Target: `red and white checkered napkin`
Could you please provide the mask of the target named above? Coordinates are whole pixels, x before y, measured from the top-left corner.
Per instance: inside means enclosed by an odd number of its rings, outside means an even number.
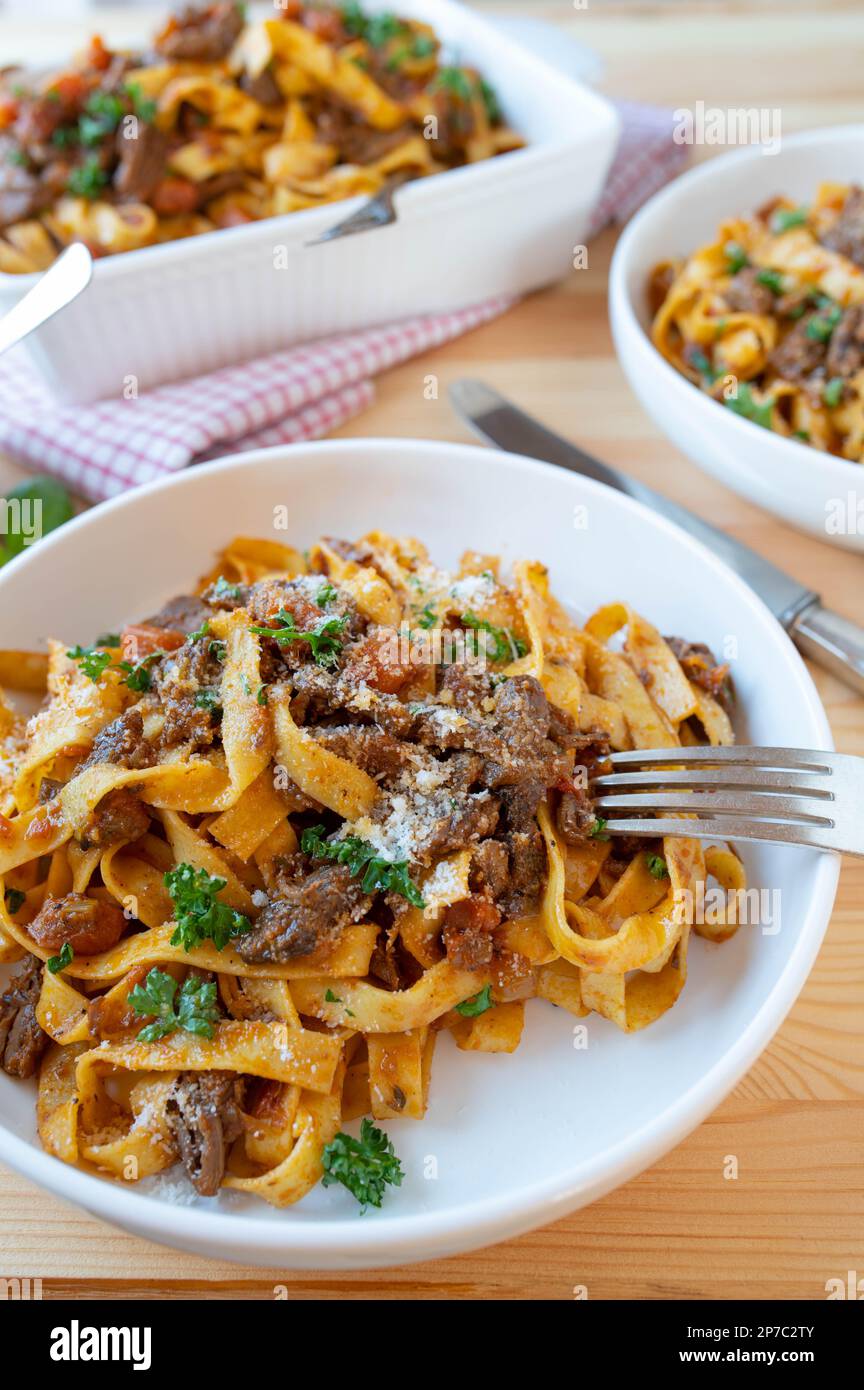
[[[25,464],[55,474],[91,500],[101,500],[179,470],[191,463],[242,450],[320,438],[370,405],[375,392],[371,379],[379,372],[448,341],[502,313],[513,301],[500,298],[450,313],[420,316],[391,325],[333,337],[147,392],[136,400],[111,400],[84,407],[59,407],[27,366],[12,355],[0,363],[0,450]],[[673,142],[670,112],[627,104],[620,105],[623,124],[621,143],[603,193],[591,221],[591,235],[612,220],[623,220],[679,170],[688,152]]]

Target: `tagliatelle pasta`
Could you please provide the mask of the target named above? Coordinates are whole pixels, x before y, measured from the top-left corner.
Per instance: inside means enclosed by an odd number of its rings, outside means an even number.
[[[864,459],[864,189],[824,182],[809,206],[797,205],[787,198],[773,198],[750,217],[731,217],[720,225],[716,239],[683,259],[661,263],[653,269],[648,286],[654,344],[675,368],[722,404],[755,423],[784,436],[859,463]]]
[[[232,0],[217,0],[181,10],[156,34],[153,54],[109,51],[98,37],[66,69],[33,75],[8,67],[0,76],[0,157],[6,165],[0,193],[0,273],[26,273],[47,268],[64,245],[82,240],[96,256],[110,255],[379,191],[389,182],[423,177],[515,150],[524,142],[505,124],[494,91],[475,68],[448,61],[430,25],[388,13],[367,15],[354,0],[341,4],[281,0],[272,18],[247,22],[244,7]]]
[[[730,894],[744,889],[744,872],[734,850],[682,838],[612,838],[592,808],[589,778],[614,748],[678,746],[731,740],[728,673],[705,647],[664,635],[627,605],[611,603],[579,626],[555,599],[542,563],[519,562],[507,583],[496,558],[467,552],[455,573],[438,568],[418,541],[374,532],[355,543],[326,537],[306,551],[245,537],[232,541],[193,594],[177,596],[151,617],[84,645],[48,644],[46,703],[26,724],[3,699],[0,774],[0,961],[11,968],[0,1002],[0,1064],[14,1077],[38,1076],[37,1128],[48,1153],[124,1182],[156,1176],[180,1162],[202,1196],[227,1187],[281,1206],[301,1199],[319,1179],[343,1182],[361,1201],[380,1203],[384,1185],[402,1176],[389,1140],[370,1121],[421,1120],[428,1106],[436,1040],[445,1031],[462,1052],[511,1053],[519,1044],[535,998],[582,1018],[593,1011],[630,1033],[671,1009],[684,984],[691,929],[721,942],[736,930],[735,910],[696,911],[710,879]],[[342,1126],[362,1117],[359,1141]]]

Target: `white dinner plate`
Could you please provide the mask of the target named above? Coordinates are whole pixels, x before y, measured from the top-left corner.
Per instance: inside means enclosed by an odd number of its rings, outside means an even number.
[[[195,1252],[287,1268],[348,1269],[448,1255],[512,1236],[590,1202],[653,1163],[705,1117],[753,1063],[780,1024],[807,977],[830,914],[838,876],[837,857],[765,845],[745,851],[751,884],[762,890],[767,929],[744,926],[722,947],[694,941],[688,981],[679,1003],[648,1030],[628,1036],[597,1015],[587,1017],[588,1048],[574,1047],[574,1017],[539,1000],[527,1004],[524,1040],[513,1056],[459,1053],[447,1035],[438,1042],[427,1118],[386,1123],[407,1174],[402,1188],[389,1191],[382,1210],[364,1214],[343,1188],[318,1189],[284,1212],[237,1194],[177,1203],[184,1186],[157,1180],[149,1193],[87,1174],[42,1153],[35,1136],[34,1086],[0,1074],[0,1158],[56,1193],[138,1234]],[[465,547],[547,562],[554,591],[578,617],[613,598],[631,602],[664,631],[704,641],[731,660],[738,691],[737,735],[748,742],[830,748],[828,723],[807,670],[779,625],[743,582],[677,528],[618,493],[542,463],[478,448],[426,442],[363,439],[263,450],[199,468],[104,504],[58,531],[0,572],[0,647],[32,647],[49,635],[86,643],[189,587],[233,534],[272,536],[286,509],[290,528],[274,534],[303,548],[323,533],[355,537],[372,528],[421,537],[441,564],[454,564]]]

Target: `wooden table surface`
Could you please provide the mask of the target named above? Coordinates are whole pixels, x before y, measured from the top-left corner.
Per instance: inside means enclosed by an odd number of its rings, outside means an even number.
[[[341,1275],[254,1269],[181,1254],[126,1235],[39,1190],[22,1176],[0,1168],[0,1276],[41,1277],[44,1297],[125,1298],[270,1298],[278,1282],[295,1298],[569,1299],[581,1284],[592,1298],[825,1298],[825,1280],[864,1270],[864,1040],[861,1021],[864,998],[864,864],[846,861],[828,937],[802,995],[770,1046],[733,1093],[693,1135],[653,1168],[603,1200],[546,1229],[474,1254],[395,1270]],[[377,404],[342,433],[465,439],[446,402],[446,383],[466,373],[483,377],[557,429],[719,524],[821,592],[828,603],[864,623],[862,560],[795,533],[700,474],[659,435],[632,396],[614,357],[605,308],[607,270],[614,237],[608,232],[590,247],[590,268],[524,302],[502,319],[379,380]],[[864,117],[861,71],[864,19],[850,4],[634,3],[630,0],[590,0],[586,10],[564,0],[496,1],[478,7],[551,19],[603,56],[603,88],[611,94],[672,105],[780,106],[785,130]],[[864,703],[834,679],[813,670],[840,750],[864,754]],[[0,46],[6,59],[37,41],[33,21],[0,21]],[[424,399],[424,377],[434,371],[440,380],[439,400]],[[738,1181],[724,1180],[723,1161],[731,1153],[740,1161]],[[10,462],[0,460],[0,490],[20,474]],[[52,21],[52,47],[70,24]]]

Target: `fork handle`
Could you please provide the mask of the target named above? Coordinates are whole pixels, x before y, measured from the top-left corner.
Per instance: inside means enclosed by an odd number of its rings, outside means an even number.
[[[824,606],[817,600],[796,617],[788,629],[790,636],[803,654],[831,672],[864,695],[864,629]]]

